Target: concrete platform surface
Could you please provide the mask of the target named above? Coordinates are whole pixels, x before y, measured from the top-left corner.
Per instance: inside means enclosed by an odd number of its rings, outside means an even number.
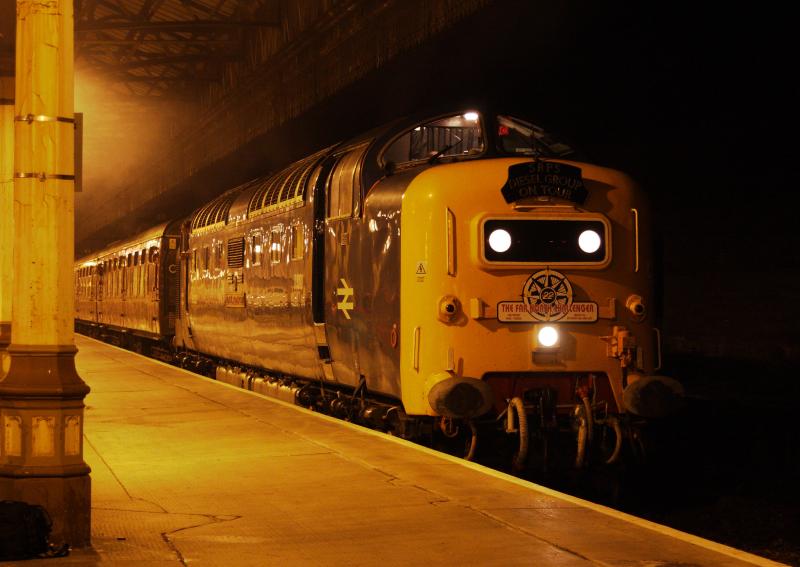
[[[673,530],[381,434],[266,398],[79,336],[78,371],[93,390],[86,400],[85,458],[92,468],[92,549],[75,550],[65,558],[8,563],[28,567],[43,565],[219,566],[298,565],[341,566],[379,565],[616,566],[630,567],[779,565],[774,562]]]

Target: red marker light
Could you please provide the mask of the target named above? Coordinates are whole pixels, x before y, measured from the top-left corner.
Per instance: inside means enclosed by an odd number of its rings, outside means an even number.
[[[504,125],[500,125],[498,128],[498,135],[502,137],[503,136],[505,136],[509,135],[509,129],[508,127]]]

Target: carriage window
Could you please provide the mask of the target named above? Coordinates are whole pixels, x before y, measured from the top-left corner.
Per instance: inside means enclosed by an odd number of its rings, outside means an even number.
[[[428,160],[436,156],[443,158],[468,157],[481,154],[485,147],[480,118],[478,112],[466,112],[418,125],[395,140],[385,151],[382,157],[383,164],[392,163],[397,166]]]
[[[222,240],[214,243],[213,248],[214,246],[215,258],[215,268],[221,268],[223,264],[222,263],[224,249]]]
[[[254,234],[251,238],[251,263],[253,266],[257,266],[261,264],[263,241],[263,237],[261,233],[257,233],[259,234]]]
[[[281,227],[276,227],[271,231],[270,248],[270,259],[271,263],[276,263],[280,262],[281,258]]]
[[[340,156],[328,180],[328,218],[342,218],[349,217],[355,214],[360,197],[361,189],[360,179],[361,161],[367,146],[362,145]]]
[[[208,246],[205,246],[203,249],[202,265],[202,269],[207,270],[205,269],[209,269],[210,259],[210,251]]]
[[[304,252],[304,228],[302,224],[296,224],[291,227],[291,259],[294,260],[302,259]]]
[[[149,253],[149,261],[154,264],[157,260],[158,247],[151,247]]]

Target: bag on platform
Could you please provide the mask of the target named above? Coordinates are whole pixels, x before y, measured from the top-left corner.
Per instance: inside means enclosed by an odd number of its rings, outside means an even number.
[[[52,522],[46,510],[40,506],[17,501],[0,501],[0,560],[17,560],[48,557],[59,557],[67,555],[69,551],[69,545],[57,547],[48,541],[52,526]]]

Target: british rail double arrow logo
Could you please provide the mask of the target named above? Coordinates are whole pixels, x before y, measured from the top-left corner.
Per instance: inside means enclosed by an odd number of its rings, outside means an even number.
[[[337,288],[337,295],[341,296],[341,300],[337,304],[337,309],[342,311],[347,319],[351,319],[350,310],[354,310],[354,295],[353,288],[349,286],[345,279],[340,279],[341,285],[342,287]]]

